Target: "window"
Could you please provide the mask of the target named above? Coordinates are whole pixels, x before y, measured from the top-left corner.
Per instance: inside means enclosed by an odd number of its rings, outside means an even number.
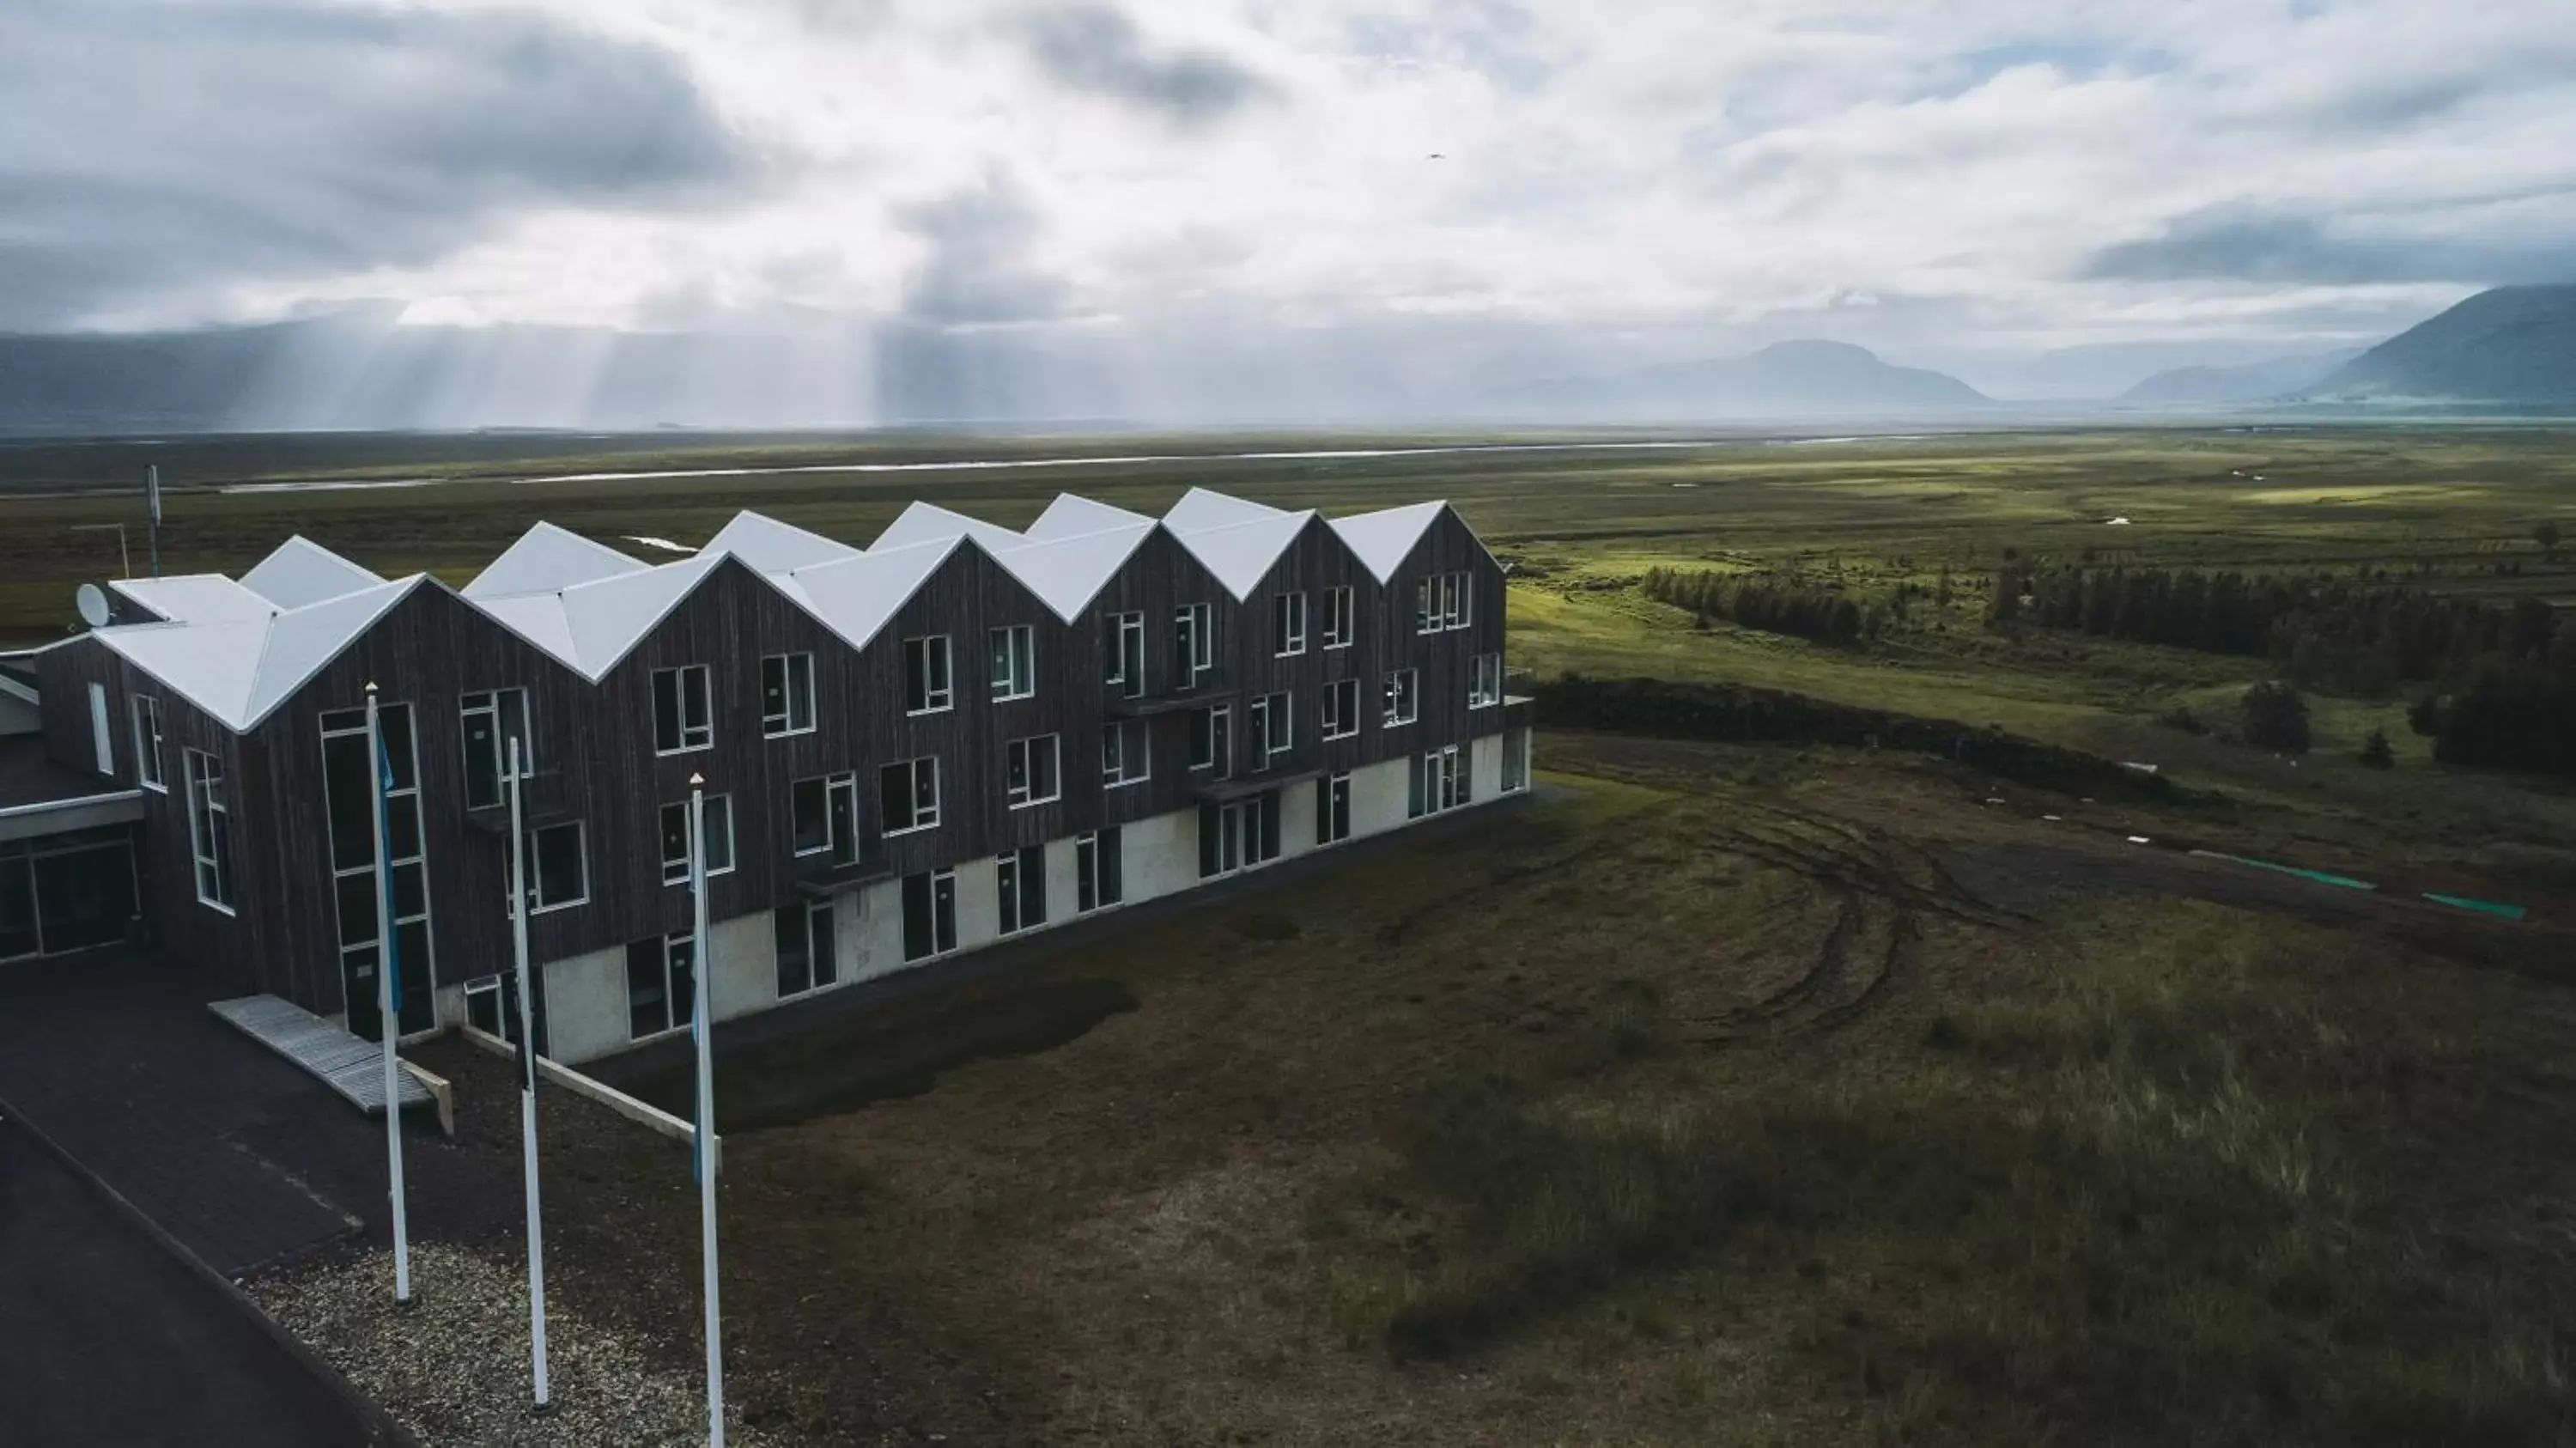
[[[627,988],[630,1019],[630,1039],[639,1040],[690,1024],[694,1018],[696,962],[694,936],[689,932],[681,932],[629,944],[627,948]]]
[[[1049,734],[1009,741],[1006,747],[1006,797],[1010,808],[1018,809],[1052,801],[1060,797],[1059,735]]]
[[[1327,740],[1352,737],[1358,733],[1358,679],[1344,679],[1325,684],[1321,694],[1320,737]]]
[[[1183,606],[1176,611],[1175,658],[1176,684],[1183,689],[1195,687],[1203,676],[1213,672],[1215,647],[1212,604],[1196,603]]]
[[[1007,936],[1046,923],[1045,876],[1042,847],[1031,846],[996,858],[999,933]]]
[[[1306,651],[1308,615],[1306,595],[1302,592],[1283,592],[1274,599],[1274,649],[1277,656],[1299,655]]]
[[[1418,671],[1414,669],[1391,670],[1386,676],[1384,693],[1383,722],[1388,728],[1414,723],[1418,716]]]
[[[919,961],[957,948],[954,871],[943,870],[905,876],[902,887],[904,958],[907,962]]]
[[[190,812],[190,830],[197,894],[200,901],[230,914],[234,903],[232,860],[229,833],[229,812],[222,764],[215,756],[191,748],[183,751]]]
[[[856,789],[854,772],[844,772],[796,780],[791,786],[791,844],[796,857],[824,856],[835,864],[847,864],[856,860]]]
[[[112,739],[112,716],[104,683],[91,682],[87,690],[92,727],[95,770],[98,774],[112,779],[115,773]]]
[[[912,638],[905,641],[906,709],[911,715],[950,709],[953,701],[949,638],[945,635]]]
[[[587,888],[585,837],[583,822],[573,821],[528,830],[524,860],[527,907],[532,914],[579,905],[586,902]]]
[[[1464,629],[1469,626],[1470,579],[1468,574],[1461,572],[1441,575],[1443,627],[1450,630]]]
[[[157,697],[137,695],[131,699],[131,707],[137,780],[144,787],[165,793],[163,717]]]
[[[1528,784],[1530,733],[1526,728],[1506,731],[1503,739],[1500,788],[1504,793],[1516,792],[1526,788]]]
[[[1470,575],[1459,572],[1426,576],[1416,583],[1416,624],[1418,633],[1427,634],[1467,627],[1469,623]]]
[[[936,757],[921,757],[884,766],[881,771],[880,810],[886,835],[934,827],[940,822],[940,776]]]
[[[653,671],[652,680],[655,752],[664,755],[711,748],[712,735],[709,668],[704,664]]]
[[[1417,581],[1415,608],[1417,634],[1427,634],[1439,631],[1441,626],[1438,582],[1435,576],[1426,576]]]
[[[1150,779],[1150,732],[1147,720],[1111,720],[1104,725],[1102,736],[1102,771],[1104,784],[1114,787],[1137,783]]]
[[[1293,714],[1289,692],[1282,691],[1259,696],[1250,702],[1247,713],[1248,743],[1257,760],[1256,767],[1264,767],[1290,753],[1293,743]]]
[[[1122,837],[1118,827],[1108,827],[1097,832],[1077,835],[1075,845],[1078,913],[1085,913],[1123,903],[1123,870]]]
[[[397,1030],[426,1030],[433,1026],[430,904],[413,710],[408,703],[386,702],[377,709],[382,755],[371,752],[365,709],[330,711],[319,718],[327,831],[337,916],[343,991],[352,1032],[373,1039],[381,1032],[379,967],[386,947],[379,897],[390,875],[391,949],[402,986]],[[379,872],[377,795],[380,775],[388,777],[382,788],[383,872]]]
[[[505,801],[510,742],[517,741],[522,779],[534,770],[535,762],[529,730],[527,696],[521,688],[462,694],[460,704],[465,771],[463,792],[468,809],[496,807]]]
[[[1350,774],[1344,770],[1316,780],[1315,822],[1316,828],[1315,843],[1325,845],[1346,840],[1350,834]]]
[[[1470,802],[1468,761],[1458,746],[1452,745],[1420,755],[1414,762],[1408,793],[1408,818],[1414,818],[1455,808]]]
[[[1468,702],[1470,708],[1479,708],[1497,705],[1501,701],[1502,681],[1501,655],[1496,653],[1474,655],[1471,661],[1471,680]]]
[[[814,660],[812,653],[764,656],[761,663],[762,707],[762,729],[764,737],[774,738],[809,732],[815,727]]]
[[[1140,612],[1124,612],[1106,616],[1105,682],[1117,690],[1120,697],[1138,698],[1145,692],[1145,615]]]
[[[773,935],[777,968],[777,993],[782,999],[835,983],[837,976],[833,907],[828,901],[796,904],[777,908],[773,913]]]
[[[1190,769],[1211,769],[1218,779],[1230,777],[1232,759],[1231,706],[1220,704],[1197,711],[1192,716]]]
[[[996,701],[1027,698],[1034,694],[1034,631],[1031,625],[1011,625],[990,630],[992,696]]]
[[[1281,848],[1278,791],[1272,790],[1245,799],[1223,803],[1201,804],[1199,812],[1200,875],[1205,879],[1276,860]]]
[[[1350,647],[1355,637],[1353,589],[1349,586],[1339,586],[1324,590],[1325,614],[1323,646],[1326,650]]]
[[[663,875],[666,884],[687,884],[690,878],[689,800],[662,805],[660,818],[662,839]],[[714,876],[734,869],[732,814],[729,794],[704,795],[705,815],[701,828],[706,848],[705,875]]]

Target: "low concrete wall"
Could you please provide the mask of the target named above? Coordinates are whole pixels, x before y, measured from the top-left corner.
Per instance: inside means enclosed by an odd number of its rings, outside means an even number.
[[[622,1049],[629,1044],[625,952],[621,946],[545,963],[540,975],[545,1000],[547,1045],[555,1060],[574,1063]]]

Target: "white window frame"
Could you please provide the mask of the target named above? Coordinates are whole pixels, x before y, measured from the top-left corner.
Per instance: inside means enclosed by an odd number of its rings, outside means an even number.
[[[1253,697],[1247,707],[1247,723],[1258,735],[1262,744],[1261,767],[1266,767],[1294,749],[1293,700],[1290,691],[1274,691]]]
[[[913,636],[903,640],[907,718],[949,711],[954,707],[953,651],[949,634]],[[912,700],[912,676],[916,649],[920,651],[924,702],[916,707]],[[941,682],[933,687],[931,661],[935,657],[939,662],[938,675]]]
[[[510,762],[508,756],[509,741],[515,736],[521,740],[519,767],[523,778],[534,775],[535,763],[528,691],[521,685],[494,689],[466,691],[459,696],[459,755],[469,775],[475,766],[465,751],[476,715],[489,715],[495,746],[496,803],[506,804]],[[516,695],[520,734],[513,736],[509,729],[509,712],[503,703],[504,696]],[[473,804],[470,787],[465,801],[469,809],[481,808]]]
[[[1108,662],[1113,666],[1104,676],[1104,684],[1115,687],[1121,697],[1134,698],[1143,695],[1146,678],[1146,649],[1145,614],[1139,610],[1107,614],[1106,642]]]
[[[696,959],[694,931],[680,931],[666,934],[661,938],[662,1002],[663,1024],[656,1030],[639,1035],[633,1032],[632,980],[628,978],[629,997],[625,1003],[631,1043],[657,1039],[691,1028],[694,1023],[696,973],[706,968],[706,962]],[[692,988],[684,994],[673,987],[672,964],[674,951],[686,948],[692,958]],[[690,1020],[679,1019],[684,999],[691,1016]]]
[[[1211,602],[1198,602],[1178,606],[1175,611],[1176,632],[1186,629],[1190,640],[1187,678],[1178,682],[1181,688],[1194,688],[1202,676],[1215,672],[1214,608]]]
[[[1235,753],[1233,734],[1234,719],[1231,703],[1217,703],[1193,712],[1188,771],[1213,770],[1216,764],[1214,742],[1216,716],[1224,716],[1227,737],[1228,772],[1219,778],[1230,777]],[[1197,754],[1203,721],[1209,745],[1208,757],[1202,761]]]
[[[1345,585],[1325,589],[1326,608],[1323,647],[1326,651],[1351,647],[1355,637],[1355,614],[1354,589]]]
[[[1023,809],[1054,802],[1062,798],[1061,735],[1054,733],[1011,740],[1006,746],[1005,773],[1006,797],[1012,810]],[[1041,745],[1049,762],[1048,770],[1050,793],[1037,794],[1036,762]],[[1014,773],[1019,778],[1017,785],[1010,782]]]
[[[1470,710],[1497,706],[1501,703],[1502,657],[1498,651],[1471,656],[1471,680],[1468,702]]]
[[[199,902],[230,916],[235,913],[228,802],[221,797],[225,776],[221,760],[211,753],[183,746],[183,766],[187,791],[196,894]],[[218,891],[210,895],[207,882],[211,871]]]
[[[1419,672],[1417,668],[1388,670],[1385,679],[1383,705],[1383,726],[1390,728],[1407,726],[1417,722],[1419,715]]]
[[[846,791],[854,830],[859,816],[859,803],[856,791],[856,771],[843,770],[792,779],[790,786],[789,832],[792,857],[801,859],[827,855],[833,852],[835,844],[831,830],[833,798],[836,792]],[[819,784],[822,790],[824,818],[824,839],[820,845],[801,847],[796,845],[796,791],[809,784]],[[854,854],[858,843],[853,839],[852,847]]]
[[[710,864],[703,873],[709,879],[731,872],[738,866],[740,852],[730,794],[708,794],[704,797],[710,817],[721,814],[725,849],[725,863],[720,867]],[[664,884],[685,888],[689,884],[691,863],[687,854],[689,835],[685,829],[690,800],[683,800],[666,803],[661,807],[665,816],[672,808],[683,811],[682,855],[675,858],[667,854],[663,858]]]
[[[1283,591],[1275,596],[1273,609],[1274,635],[1274,657],[1302,656],[1308,649],[1308,618],[1307,595],[1301,591]]]
[[[692,664],[653,670],[651,677],[655,757],[666,757],[712,749],[713,719],[711,669],[707,664]],[[679,742],[676,747],[664,748],[659,727],[661,717],[660,698],[665,678],[673,679]],[[693,678],[696,683],[704,721],[693,731],[689,723],[688,684]]]
[[[995,857],[996,915],[997,938],[1008,938],[1041,928],[1049,923],[1050,903],[1046,900],[1044,851],[1033,849],[1006,852]],[[1028,902],[1030,872],[1024,869],[1035,856],[1035,892],[1040,911],[1038,918],[1029,919],[1025,908]]]
[[[1417,635],[1429,635],[1442,631],[1443,621],[1440,611],[1437,575],[1426,575],[1417,580],[1415,604],[1416,626]]]
[[[908,773],[907,797],[914,801],[909,818],[911,822],[897,828],[892,817],[883,822],[882,834],[887,838],[938,828],[942,816],[943,786],[939,761],[937,755],[925,755],[903,760],[889,761],[880,768],[879,806],[883,808],[883,775],[885,771],[900,768]],[[925,815],[919,804],[921,766],[929,766],[931,802]]]
[[[166,795],[168,791],[163,761],[164,734],[161,708],[158,697],[136,694],[129,697],[137,781],[141,786]]]
[[[988,642],[993,648],[992,662],[1002,665],[1003,672],[990,680],[994,703],[1033,698],[1036,692],[1034,626],[1026,624],[1012,624],[990,628]]]
[[[1442,626],[1444,630],[1460,630],[1470,626],[1471,601],[1470,575],[1463,571],[1441,575]]]
[[[768,739],[787,738],[814,732],[817,727],[814,655],[809,651],[764,656],[761,661],[762,735]],[[782,674],[780,691],[785,711],[782,715],[769,711],[769,671],[773,664],[778,665]],[[801,704],[803,723],[796,722]]]
[[[524,883],[528,898],[527,912],[531,916],[588,904],[589,877],[587,863],[586,823],[580,819],[527,828],[524,846],[527,867]],[[554,901],[542,900],[540,896],[541,871],[536,868],[539,836],[564,829],[573,829],[577,841],[576,850],[580,879],[579,891],[573,898]]]
[[[1319,777],[1316,806],[1316,842],[1319,847],[1346,842],[1353,836],[1350,826],[1351,800],[1351,772],[1337,771]],[[1335,796],[1339,798],[1339,830],[1334,829]]]
[[[1355,737],[1360,731],[1358,708],[1359,679],[1349,678],[1327,682],[1321,691],[1319,711],[1319,739],[1329,741]]]
[[[1151,732],[1146,720],[1110,719],[1103,724],[1102,776],[1105,787],[1120,788],[1144,782],[1151,778]],[[1132,751],[1127,748],[1129,730],[1133,732],[1140,746]]]

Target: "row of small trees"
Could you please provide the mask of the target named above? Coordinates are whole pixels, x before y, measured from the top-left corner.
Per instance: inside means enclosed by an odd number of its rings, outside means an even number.
[[[1722,617],[1748,629],[1806,638],[1846,648],[1876,637],[1883,624],[1883,612],[1865,606],[1835,587],[1774,575],[1742,575],[1703,570],[1679,570],[1657,567],[1647,572],[1640,585],[1646,596],[1689,611],[1703,621]]]

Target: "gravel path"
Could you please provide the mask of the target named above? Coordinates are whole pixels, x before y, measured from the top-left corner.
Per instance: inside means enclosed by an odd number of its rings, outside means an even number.
[[[706,1419],[701,1375],[663,1370],[613,1334],[549,1306],[548,1329],[552,1414],[530,1416],[528,1315],[523,1264],[497,1263],[445,1244],[422,1243],[411,1252],[415,1308],[399,1312],[392,1306],[390,1250],[337,1254],[245,1284],[264,1309],[419,1436],[426,1448],[575,1448],[637,1448],[704,1443]],[[727,1443],[758,1448],[775,1441],[743,1427],[729,1402]]]

